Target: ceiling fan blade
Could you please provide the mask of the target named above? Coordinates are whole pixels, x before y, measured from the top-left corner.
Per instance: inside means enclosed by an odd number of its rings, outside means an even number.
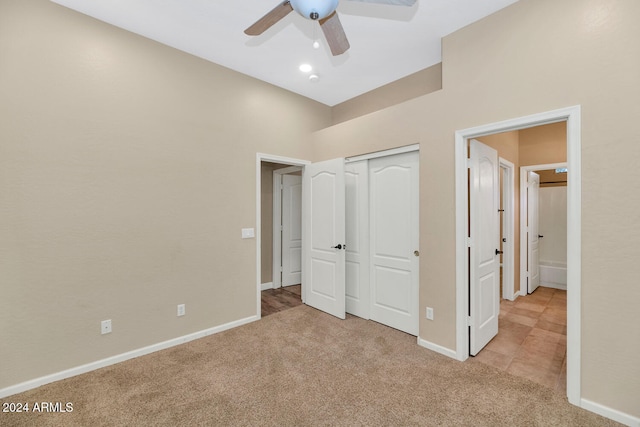
[[[286,0],[277,6],[245,30],[244,33],[252,36],[256,36],[261,34],[293,11],[292,7],[289,0]]]
[[[348,50],[350,46],[343,28],[336,11],[334,11],[331,15],[319,21],[322,29],[331,51],[334,56],[340,55]]]
[[[391,5],[406,6],[412,6],[415,4],[416,0],[350,0],[352,1],[356,1],[370,3],[374,3]]]

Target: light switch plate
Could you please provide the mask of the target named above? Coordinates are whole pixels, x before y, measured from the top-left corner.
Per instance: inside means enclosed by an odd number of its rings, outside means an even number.
[[[255,232],[254,228],[243,228],[242,230],[242,234],[241,234],[243,239],[252,238],[256,237],[255,236]]]
[[[426,310],[426,317],[428,320],[432,320],[434,319],[434,315],[433,308],[429,307],[427,307]]]

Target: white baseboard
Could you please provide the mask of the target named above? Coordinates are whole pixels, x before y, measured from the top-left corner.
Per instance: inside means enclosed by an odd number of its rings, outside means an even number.
[[[458,360],[456,351],[441,346],[418,337],[418,345],[451,358]]]
[[[520,295],[520,291],[516,291],[515,293],[514,291],[513,298],[511,299],[507,298],[503,298],[508,301],[512,301],[512,302],[516,300],[521,294]]]
[[[0,389],[0,398],[2,398],[36,388],[43,385],[75,376],[128,360],[172,347],[197,339],[211,335],[249,323],[260,319],[260,317],[255,315],[249,317],[183,336],[124,353],[52,374]]]
[[[615,421],[621,423],[630,427],[640,427],[640,418],[636,417],[585,399],[581,399],[581,403],[580,406],[584,409],[595,413]]]
[[[556,289],[561,290],[567,290],[567,285],[565,284],[554,283],[546,282],[541,282],[539,286],[544,287]]]
[[[269,289],[273,289],[273,282],[270,282],[266,283],[262,283],[261,286],[261,291],[263,291]]]

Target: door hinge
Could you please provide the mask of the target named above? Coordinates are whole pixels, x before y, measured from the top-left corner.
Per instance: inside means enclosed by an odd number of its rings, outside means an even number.
[[[466,161],[466,165],[467,169],[471,169],[472,165],[472,160],[471,158],[467,158]]]
[[[284,267],[280,266],[280,272],[283,272],[283,268]]]
[[[468,318],[467,316],[467,326],[472,326],[474,325],[473,318],[469,316]]]
[[[470,248],[472,247],[472,239],[471,237],[467,237],[466,242],[467,247]]]

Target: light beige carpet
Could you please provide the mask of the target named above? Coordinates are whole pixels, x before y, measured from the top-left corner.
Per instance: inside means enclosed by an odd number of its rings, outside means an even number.
[[[564,396],[537,384],[471,361],[461,363],[418,346],[414,337],[376,323],[352,317],[342,321],[306,306],[300,306],[235,329],[6,398],[2,402],[73,402],[73,413],[0,414],[0,424],[4,426],[162,426],[208,425],[215,426],[484,426],[606,426],[618,424],[569,404]]]

